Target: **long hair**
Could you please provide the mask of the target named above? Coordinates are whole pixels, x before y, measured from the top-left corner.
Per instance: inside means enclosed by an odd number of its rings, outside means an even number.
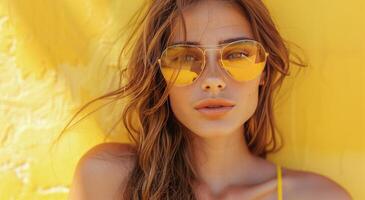
[[[120,53],[119,64],[126,63],[120,75],[126,83],[117,89],[91,101],[79,110],[76,115],[91,103],[101,99],[110,98],[117,100],[123,98],[128,98],[121,116],[121,120],[127,131],[128,136],[136,151],[135,164],[129,175],[126,186],[123,191],[123,199],[143,200],[178,199],[188,200],[196,198],[192,188],[196,173],[194,169],[193,156],[191,152],[191,141],[185,127],[177,120],[171,112],[168,96],[170,85],[166,83],[159,69],[157,60],[166,46],[172,31],[173,20],[180,16],[183,20],[182,12],[183,8],[198,1],[196,0],[149,0],[133,16],[128,24],[134,26]],[[273,102],[274,92],[280,88],[285,77],[289,75],[289,69],[290,63],[304,67],[306,63],[296,54],[292,54],[295,59],[291,59],[287,43],[280,35],[272,19],[268,10],[261,0],[229,0],[240,8],[250,22],[254,37],[257,41],[261,42],[269,54],[265,68],[264,85],[259,87],[259,97],[256,111],[248,121],[243,124],[246,143],[251,153],[264,159],[268,153],[275,152],[282,148],[278,145],[275,119],[273,113]],[[186,27],[183,19],[184,30],[186,36]]]

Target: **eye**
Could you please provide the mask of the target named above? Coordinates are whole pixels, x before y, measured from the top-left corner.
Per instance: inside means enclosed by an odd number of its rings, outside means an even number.
[[[185,55],[187,56],[184,56],[183,60],[186,61],[195,61],[196,60],[194,56],[190,55]]]
[[[188,61],[195,61],[196,59],[194,56],[190,55],[180,55],[178,56],[177,56],[170,58],[172,61],[185,61],[183,62]]]
[[[229,59],[245,58],[248,56],[248,55],[243,52],[234,52],[227,55],[228,60]]]

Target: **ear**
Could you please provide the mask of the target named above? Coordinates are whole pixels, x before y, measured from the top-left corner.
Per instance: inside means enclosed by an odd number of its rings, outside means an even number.
[[[261,74],[260,79],[260,83],[259,84],[260,86],[265,84],[266,70],[264,70]]]

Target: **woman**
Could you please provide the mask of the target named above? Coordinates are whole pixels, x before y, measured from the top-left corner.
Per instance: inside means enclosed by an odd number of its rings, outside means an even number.
[[[135,15],[135,28],[122,53],[131,49],[127,66],[128,83],[121,88],[100,98],[113,97],[131,97],[123,112],[123,122],[129,133],[132,144],[105,143],[98,145],[86,153],[78,163],[70,193],[70,199],[106,200],[111,199],[167,199],[176,200],[199,199],[203,200],[254,199],[259,200],[288,199],[292,200],[309,199],[352,199],[347,191],[335,182],[318,174],[284,168],[265,159],[267,154],[278,150],[273,112],[273,94],[288,74],[290,61],[300,66],[305,66],[301,60],[297,62],[289,60],[289,52],[275,26],[266,7],[260,0],[156,0],[147,5],[144,15]],[[135,110],[138,125],[134,126],[130,121]]]

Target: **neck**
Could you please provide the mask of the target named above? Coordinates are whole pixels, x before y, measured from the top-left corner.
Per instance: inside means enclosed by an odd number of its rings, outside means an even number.
[[[209,188],[213,193],[217,193],[232,185],[248,183],[250,182],[250,176],[254,167],[254,156],[250,153],[245,141],[243,127],[242,127],[229,134],[208,138],[194,137],[192,148],[193,148],[194,160],[197,174],[198,174],[197,181]]]

